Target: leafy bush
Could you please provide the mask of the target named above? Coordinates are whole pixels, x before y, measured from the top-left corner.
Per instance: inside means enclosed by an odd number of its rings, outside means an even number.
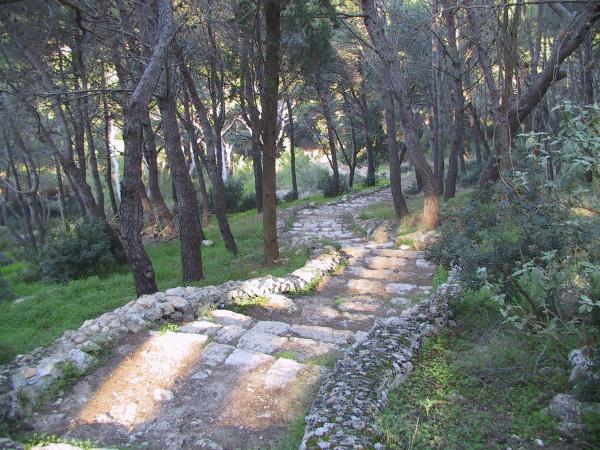
[[[116,267],[116,262],[111,252],[111,244],[102,222],[90,219],[86,219],[76,224],[69,232],[62,229],[55,229],[42,249],[40,257],[40,267],[45,281],[56,282],[64,282],[91,275],[101,275],[111,271]]]
[[[249,193],[245,192],[243,180],[238,178],[228,178],[224,184],[227,201],[227,208],[228,212],[241,212],[256,208],[255,194],[253,192]],[[214,195],[212,187],[209,189],[210,208],[214,210]]]
[[[14,261],[9,257],[4,253],[5,252],[0,251],[0,267],[3,267],[8,265],[12,263]]]
[[[488,193],[487,203],[474,199],[459,207],[450,203],[447,222],[441,227],[441,238],[428,252],[428,259],[447,268],[457,263],[462,267],[461,278],[470,289],[487,290],[502,312],[506,321],[527,330],[552,327],[562,319],[579,315],[593,325],[600,326],[600,211],[599,192],[600,140],[596,131],[600,128],[600,108],[592,107],[581,110],[568,104],[560,108],[563,114],[559,135],[550,139],[546,134],[528,134],[518,141],[513,154],[514,170],[502,176],[505,182]]]
[[[244,194],[240,200],[238,206],[238,212],[242,212],[254,209],[256,208],[256,196],[254,192],[252,192],[248,194]]]
[[[476,163],[468,166],[465,174],[460,175],[459,183],[463,186],[467,187],[470,186],[474,186],[478,181],[482,170],[482,166]]]
[[[318,180],[318,189],[327,197],[334,197],[333,186],[333,176],[329,173]],[[349,187],[345,178],[340,177],[339,182],[339,188],[338,195],[349,192]]]
[[[10,250],[14,247],[14,242],[12,238],[11,240],[11,235],[7,227],[3,226],[0,226],[0,252],[6,252]]]
[[[13,295],[10,285],[7,279],[1,274],[0,275],[0,301],[12,299]]]

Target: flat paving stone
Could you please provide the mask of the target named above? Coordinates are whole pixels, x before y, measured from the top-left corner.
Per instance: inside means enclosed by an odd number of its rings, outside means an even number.
[[[290,324],[284,322],[276,321],[260,321],[249,330],[249,332],[259,332],[268,333],[276,335],[282,335],[286,333],[290,328]]]
[[[280,389],[297,380],[299,373],[304,369],[304,365],[290,359],[282,358],[278,358],[268,370],[265,375],[264,380],[265,386],[269,389]]]
[[[281,310],[286,311],[293,312],[297,310],[295,303],[289,298],[283,295],[277,294],[269,294],[265,296],[266,302],[260,305],[267,309]]]
[[[226,325],[221,328],[219,332],[215,335],[214,339],[218,342],[227,344],[231,343],[237,339],[246,332],[246,329],[240,326],[236,325]]]
[[[394,269],[401,268],[407,265],[408,263],[407,259],[403,258],[393,257],[378,256],[374,257],[366,258],[365,263],[369,268],[374,269]]]
[[[212,366],[216,366],[223,362],[235,349],[235,347],[230,345],[223,344],[212,342],[206,346],[202,355],[202,362],[207,365]]]
[[[212,316],[215,322],[224,325],[235,325],[243,327],[248,327],[253,321],[252,317],[234,312],[229,310],[221,309],[223,310],[216,310],[212,312]]]
[[[275,335],[268,333],[257,331],[249,331],[240,338],[237,347],[266,353],[274,353],[284,348],[288,340],[288,338]]]
[[[224,362],[225,365],[237,367],[245,371],[249,371],[263,365],[275,363],[275,358],[269,355],[262,353],[244,349],[237,348],[230,354]]]
[[[385,292],[385,286],[380,281],[376,281],[364,279],[352,279],[348,280],[346,284],[348,289],[355,292],[363,294],[380,294]]]
[[[216,334],[222,327],[223,325],[212,322],[204,320],[196,320],[198,321],[189,322],[181,326],[178,331],[183,333],[187,333],[212,335]]]
[[[343,345],[352,343],[354,340],[354,333],[347,330],[340,330],[329,327],[296,324],[290,327],[290,331],[298,336],[315,340],[336,344]]]

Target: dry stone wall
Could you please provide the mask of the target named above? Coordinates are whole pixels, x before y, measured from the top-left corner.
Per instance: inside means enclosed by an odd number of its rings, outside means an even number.
[[[52,386],[55,382],[63,377],[67,368],[83,373],[97,362],[96,354],[104,347],[122,340],[127,334],[138,332],[161,320],[193,320],[198,310],[203,311],[212,307],[222,308],[239,300],[271,294],[291,293],[304,288],[336,267],[342,256],[331,246],[315,252],[303,267],[283,277],[268,276],[244,281],[231,281],[218,286],[192,287],[180,287],[150,295],[145,295],[115,310],[83,323],[79,329],[67,331],[49,347],[39,348],[26,355],[20,355],[11,363],[0,368],[0,422],[7,420],[17,420],[31,408]]]

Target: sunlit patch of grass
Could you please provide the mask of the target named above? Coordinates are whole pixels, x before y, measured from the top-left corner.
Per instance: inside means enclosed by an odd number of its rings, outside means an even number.
[[[387,202],[379,202],[362,209],[358,215],[358,218],[364,220],[375,219],[392,220],[396,219],[396,215],[392,204]]]

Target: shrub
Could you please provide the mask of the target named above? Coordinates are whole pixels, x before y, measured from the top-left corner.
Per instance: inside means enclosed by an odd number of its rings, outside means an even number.
[[[114,270],[116,262],[111,252],[111,244],[102,222],[90,219],[85,219],[78,223],[68,232],[63,229],[54,230],[47,242],[42,249],[40,257],[40,269],[45,281],[56,282],[64,282],[87,276],[104,274]]]
[[[0,301],[12,299],[13,295],[10,285],[7,279],[1,274],[0,275]]]
[[[474,163],[474,164],[467,166],[467,170],[465,174],[460,175],[459,183],[465,187],[474,186],[478,181],[481,173],[482,167],[480,164]]]
[[[461,279],[470,289],[486,289],[499,306],[506,321],[512,322],[520,328],[534,329],[554,324],[565,314],[572,317],[578,315],[589,323],[597,325],[600,312],[600,300],[599,296],[600,248],[597,192],[593,191],[595,185],[586,185],[584,173],[597,171],[598,162],[588,156],[591,141],[597,142],[594,129],[581,130],[577,123],[600,123],[600,110],[589,109],[582,113],[575,113],[575,107],[567,105],[564,119],[558,136],[551,141],[545,134],[529,134],[517,142],[513,153],[514,168],[512,172],[504,174],[504,182],[487,193],[487,203],[474,199],[462,205],[449,204],[448,219],[441,228],[441,238],[428,252],[428,259],[447,268],[458,262],[462,268]],[[548,175],[549,162],[561,162],[561,170]],[[542,144],[545,139],[547,144],[542,151]]]
[[[13,260],[4,253],[5,252],[0,251],[0,267],[3,267],[9,265],[13,263]]]
[[[334,197],[333,186],[333,176],[329,173],[321,178],[319,179],[318,185],[318,189],[327,197]],[[349,188],[346,179],[340,176],[339,184],[339,188],[338,195],[349,192]]]
[[[244,184],[242,180],[237,178],[228,178],[224,184],[227,203],[227,208],[228,212],[241,212],[256,208],[255,194],[253,192],[249,193],[245,193]],[[209,191],[210,208],[214,210],[214,195],[212,187]]]
[[[10,250],[14,247],[14,242],[12,238],[11,240],[11,235],[7,227],[3,226],[0,226],[0,252],[6,252]]]

